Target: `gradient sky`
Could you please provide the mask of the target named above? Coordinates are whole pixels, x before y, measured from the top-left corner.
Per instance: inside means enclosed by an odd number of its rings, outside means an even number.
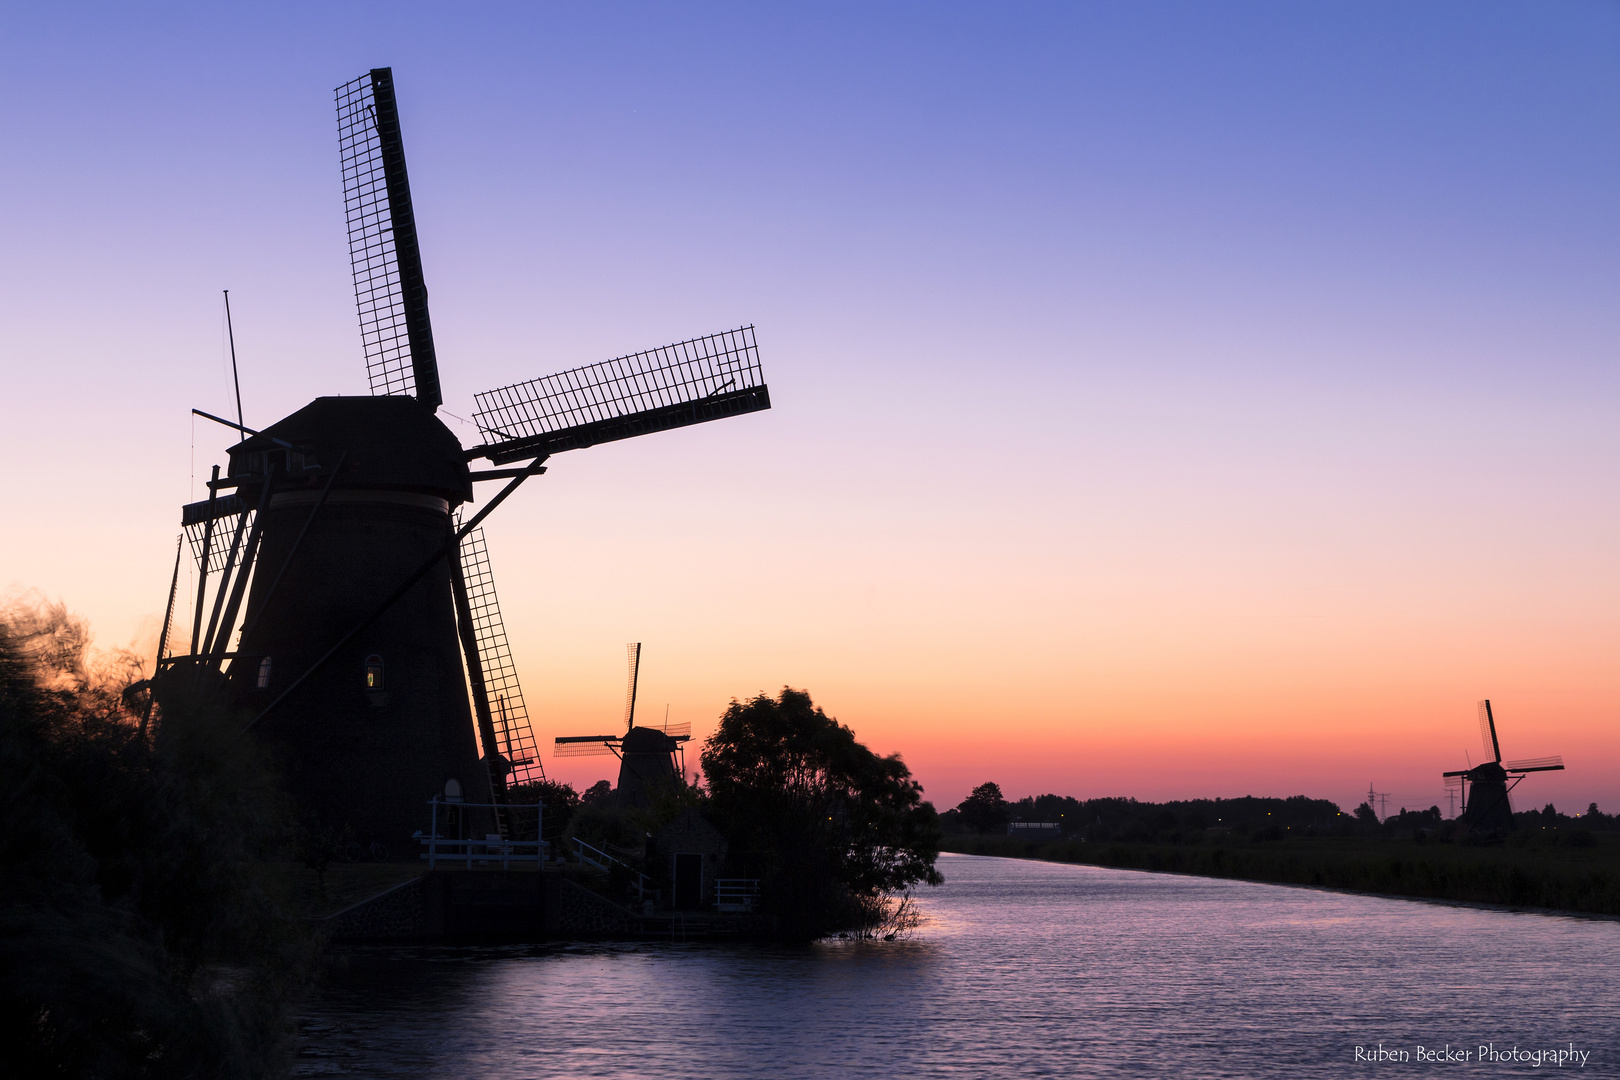
[[[1518,804],[1620,810],[1620,467],[1620,200],[1620,8],[1612,3],[519,5],[10,5],[0,9],[0,440],[15,483],[0,529],[0,585],[59,597],[92,620],[102,645],[153,645],[172,565],[179,510],[231,440],[187,410],[233,408],[219,290],[231,289],[247,423],[265,425],[318,395],[366,393],[344,232],[332,88],[375,66],[394,66],[450,426],[469,444],[473,392],[752,321],[775,404],[771,412],[560,456],[491,520],[488,535],[519,670],[540,738],[611,727],[622,711],[624,642],[645,642],[642,707],[707,733],[731,697],[802,686],[876,750],[900,752],[942,808],[988,778],[1008,792],[1152,798],[1308,793],[1353,806],[1373,783],[1395,806],[1445,805],[1439,772],[1480,760],[1473,701],[1494,699],[1508,757],[1563,753],[1570,770],[1527,780]],[[580,786],[609,774],[611,758],[547,764]]]

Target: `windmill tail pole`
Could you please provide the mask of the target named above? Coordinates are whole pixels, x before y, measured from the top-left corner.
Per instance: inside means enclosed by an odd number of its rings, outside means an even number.
[[[274,710],[342,649],[374,623],[447,556],[453,558],[461,540],[484,520],[527,478],[538,473],[547,456],[543,455],[535,458],[523,472],[508,483],[483,509],[449,537],[444,545],[426,560],[367,617],[347,633],[314,663],[294,680],[268,705],[240,730],[243,735]]]

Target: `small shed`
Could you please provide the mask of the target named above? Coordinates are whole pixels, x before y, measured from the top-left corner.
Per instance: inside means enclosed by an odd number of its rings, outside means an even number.
[[[673,820],[658,831],[653,838],[656,856],[670,883],[670,905],[677,910],[704,910],[713,902],[715,884],[725,859],[727,844],[721,833],[692,807],[685,807]]]

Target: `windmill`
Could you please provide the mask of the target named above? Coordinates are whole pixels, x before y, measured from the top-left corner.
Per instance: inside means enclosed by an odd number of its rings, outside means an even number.
[[[402,850],[422,823],[430,797],[455,794],[472,804],[499,804],[508,785],[544,777],[505,634],[481,523],[556,453],[770,408],[752,326],[665,346],[475,395],[480,444],[466,449],[435,414],[442,398],[391,70],[381,67],[337,89],[340,152],[350,251],[371,397],[323,397],[261,430],[193,410],[241,432],[223,477],[215,465],[207,499],[183,507],[181,520],[199,570],[189,645],[169,647],[182,631],[166,621],[151,687],[160,706],[178,709],[201,693],[225,700],[280,754],[294,799],[333,826],[351,825],[360,839]],[[470,807],[458,827],[473,835],[505,821]],[[506,483],[465,519],[477,483]],[[478,459],[519,468],[468,469]]]
[[[1480,731],[1486,755],[1492,759],[1469,769],[1442,773],[1449,787],[1454,786],[1462,792],[1463,812],[1460,819],[1475,829],[1487,833],[1504,833],[1514,828],[1509,793],[1528,773],[1563,770],[1565,767],[1559,755],[1503,763],[1490,702],[1487,698],[1477,703]]]
[[[628,681],[623,734],[611,734],[556,737],[553,755],[560,757],[615,755],[621,760],[617,789],[619,805],[629,807],[646,807],[659,789],[673,789],[684,775],[684,743],[690,739],[690,723],[670,725],[666,722],[661,728],[637,727],[634,721],[641,643],[627,645]]]

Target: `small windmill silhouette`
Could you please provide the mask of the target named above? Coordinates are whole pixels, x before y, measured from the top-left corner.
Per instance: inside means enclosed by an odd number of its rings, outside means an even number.
[[[621,759],[617,796],[620,806],[639,807],[648,805],[660,790],[672,789],[684,775],[684,743],[690,739],[690,724],[664,725],[660,728],[637,727],[634,722],[641,652],[640,642],[627,645],[628,682],[623,734],[563,736],[554,739],[554,757],[596,756],[611,754]]]
[[[1530,773],[1565,769],[1561,755],[1503,763],[1490,700],[1486,699],[1476,703],[1484,751],[1492,759],[1467,769],[1442,773],[1449,786],[1456,785],[1462,790],[1464,810],[1460,818],[1474,829],[1487,834],[1504,834],[1513,828],[1512,811],[1508,793]]]

